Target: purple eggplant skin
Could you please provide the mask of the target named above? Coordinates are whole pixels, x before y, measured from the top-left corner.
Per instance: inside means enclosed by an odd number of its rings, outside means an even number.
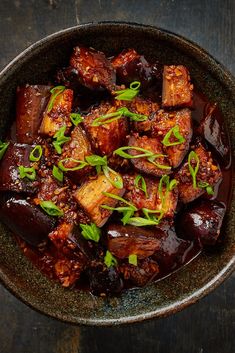
[[[49,232],[51,232],[55,225],[55,220],[47,215],[40,209],[36,206],[30,203],[26,200],[20,198],[12,197],[5,202],[5,203],[1,205],[0,212],[0,220],[8,226],[11,231],[15,234],[19,236],[28,243],[33,246],[39,246],[47,242]]]
[[[25,85],[27,86],[19,87],[17,89],[16,117],[16,132],[17,142],[22,143],[28,144],[32,144],[36,140],[38,136],[38,132],[41,122],[43,113],[49,100],[50,96],[50,90],[53,86],[43,85]]]
[[[188,239],[193,239],[197,240],[202,246],[213,245],[215,244],[219,236],[223,220],[226,210],[225,206],[221,203],[216,201],[208,200],[200,200],[194,204],[185,211],[180,215],[177,221],[177,233],[181,236]]]
[[[31,194],[36,192],[39,184],[37,180],[31,181],[26,178],[22,179],[19,176],[19,171],[18,169],[20,165],[26,167],[30,166],[29,156],[31,151],[33,150],[33,146],[28,145],[24,144],[18,144],[10,142],[10,143],[0,163],[0,191],[26,192]]]
[[[97,264],[96,266],[92,267],[88,270],[88,276],[90,285],[90,289],[93,294],[96,295],[101,295],[103,294],[108,295],[117,294],[121,292],[123,288],[123,281],[120,276],[116,269],[113,267],[108,268],[102,264]]]

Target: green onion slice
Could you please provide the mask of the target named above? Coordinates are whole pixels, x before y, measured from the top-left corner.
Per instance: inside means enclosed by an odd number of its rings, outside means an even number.
[[[20,179],[26,178],[32,181],[34,181],[36,178],[36,172],[34,168],[32,167],[25,167],[21,165],[18,169],[19,169],[20,178],[22,178]]]
[[[58,207],[51,201],[41,201],[40,204],[41,208],[49,215],[58,217],[63,216],[63,211]]]
[[[179,125],[176,125],[170,129],[167,133],[162,141],[162,144],[167,147],[169,146],[173,146],[181,144],[184,142],[185,142],[185,138],[181,135],[179,129]],[[170,140],[173,134],[177,141],[171,142]]]
[[[61,182],[63,182],[63,174],[62,170],[57,167],[58,166],[53,166],[52,175],[53,173],[54,178]]]
[[[120,174],[119,174],[115,171],[106,165],[102,167],[102,170],[107,179],[109,180],[112,185],[118,189],[122,189],[123,187],[123,180]],[[110,174],[113,174],[114,178],[111,177]]]
[[[56,150],[58,154],[60,154],[62,153],[62,149],[61,147],[62,145],[70,140],[70,137],[68,137],[64,135],[66,128],[66,126],[62,126],[54,135],[53,138],[56,139],[53,143],[53,145]]]
[[[71,113],[70,115],[70,119],[72,123],[76,126],[82,122],[83,120],[83,119],[79,113]]]
[[[140,122],[145,121],[149,118],[147,116],[131,112],[128,108],[124,107],[117,109],[117,111],[103,115],[97,118],[93,121],[91,126],[98,126],[110,123],[123,117],[129,117],[131,121],[136,121]]]
[[[188,159],[188,165],[190,173],[192,177],[193,183],[193,188],[196,189],[197,187],[197,182],[196,178],[199,168],[200,161],[198,156],[196,152],[195,151],[191,151],[189,154]],[[194,167],[192,164],[193,160],[195,165]]]
[[[144,217],[132,217],[128,220],[127,224],[128,224],[139,227],[144,226],[155,226],[159,224],[160,223],[155,221],[155,220],[143,218]]]
[[[51,95],[47,110],[48,113],[52,110],[54,103],[55,100],[59,94],[63,93],[66,88],[65,86],[58,86],[54,87],[54,88],[50,90]]]
[[[36,145],[32,151],[31,152],[29,156],[29,160],[33,162],[36,162],[40,160],[42,156],[42,149],[41,145]]]
[[[107,250],[105,255],[104,260],[105,265],[109,268],[110,267],[117,266],[118,263],[115,257]]]
[[[81,160],[77,160],[73,158],[66,158],[58,162],[58,166],[61,171],[65,172],[70,171],[74,171],[82,169],[87,166],[90,165],[86,162]],[[75,167],[65,167],[63,163],[70,162],[77,164]]]
[[[144,177],[141,175],[137,175],[134,180],[134,186],[139,189],[143,191],[145,194],[146,198],[148,198],[147,187]]]
[[[101,230],[93,223],[89,224],[91,225],[84,224],[80,224],[82,231],[81,233],[86,240],[90,240],[98,243],[100,239],[101,234]]]
[[[197,185],[199,188],[205,188],[208,195],[213,195],[214,193],[213,187],[207,182],[205,182],[199,181]]]
[[[130,254],[128,258],[129,265],[130,264],[131,264],[135,266],[139,265],[138,264],[137,255],[135,254]]]
[[[2,142],[0,139],[0,160],[1,160],[5,153],[9,145],[9,142]]]
[[[119,100],[123,100],[130,101],[138,95],[140,86],[142,84],[138,81],[135,81],[130,84],[130,88],[129,88],[122,90],[115,91],[115,95],[116,95],[115,99]]]
[[[107,164],[107,156],[102,157],[97,155],[93,155],[95,154],[85,157],[85,159],[90,166],[106,166]]]
[[[133,207],[133,208],[136,212],[138,209],[132,204],[126,200],[119,196],[118,195],[106,192],[103,192],[103,195],[107,196],[107,197],[115,199],[122,202],[127,205]]]

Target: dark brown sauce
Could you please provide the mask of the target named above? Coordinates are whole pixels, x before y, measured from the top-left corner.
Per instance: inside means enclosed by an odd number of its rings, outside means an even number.
[[[31,247],[20,238],[16,236],[17,241],[24,253],[26,257],[46,275],[52,279],[56,279],[53,268],[55,263],[60,256],[59,252],[56,249],[53,244],[49,244],[46,249],[40,252],[39,250]],[[160,264],[160,271],[157,276],[153,276],[148,283],[152,281],[158,281],[168,276],[197,257],[202,250],[196,242],[192,242],[180,255],[180,262],[178,256],[172,261]],[[230,206],[231,198],[232,165],[225,168],[221,167],[223,178],[222,182],[215,188],[215,192],[213,199],[223,202],[228,210]],[[192,117],[195,125],[198,126],[206,113],[211,102],[202,94],[194,91],[194,109],[192,113]],[[168,247],[166,252],[170,255],[176,250],[177,242],[173,240],[166,245]],[[75,288],[80,289],[89,289],[87,279],[81,278]],[[15,122],[9,135],[13,141],[16,141],[15,132]],[[223,117],[219,110],[216,117],[221,124],[223,124]],[[127,282],[125,286],[126,290],[134,287]],[[203,194],[203,198],[207,198],[207,196]]]

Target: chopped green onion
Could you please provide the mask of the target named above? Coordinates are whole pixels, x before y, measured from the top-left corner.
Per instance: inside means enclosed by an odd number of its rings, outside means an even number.
[[[118,189],[122,189],[123,187],[123,180],[120,174],[119,174],[115,171],[106,165],[102,167],[102,170],[107,179],[109,180],[112,185]],[[113,174],[115,179],[111,178],[110,174]]]
[[[21,179],[26,178],[27,178],[32,181],[34,181],[36,178],[36,172],[34,168],[33,167],[29,167],[19,166],[19,171],[20,177]]]
[[[133,216],[135,211],[130,207],[129,208],[129,209],[123,212],[123,216],[121,220],[123,224],[124,225],[128,224],[129,219]]]
[[[115,99],[120,100],[125,100],[129,101],[131,100],[138,95],[140,86],[142,84],[138,81],[135,81],[130,84],[130,88],[129,88],[122,90],[115,91],[116,96]]]
[[[138,121],[140,122],[145,121],[148,119],[147,116],[131,112],[128,108],[124,107],[117,109],[117,111],[103,115],[97,118],[93,121],[91,126],[98,126],[110,123],[123,117],[129,117],[131,121]]]
[[[86,157],[85,158],[85,159],[88,163],[90,166],[106,166],[107,164],[107,156],[102,157],[97,155],[91,155]]]
[[[207,182],[205,182],[199,181],[198,183],[198,187],[201,188],[205,188],[207,193],[209,194],[207,195],[213,195],[214,193],[213,187]]]
[[[191,151],[189,154],[188,159],[188,165],[190,173],[192,177],[193,183],[193,188],[196,189],[197,187],[197,182],[196,178],[199,168],[200,161],[198,156],[196,152],[195,151]],[[194,168],[192,164],[191,164],[193,160],[197,163],[196,164]]]
[[[156,162],[155,159],[160,158],[167,157],[166,155],[162,154],[153,154],[153,155],[147,158],[147,160],[158,168],[161,169],[170,170],[171,168],[171,166],[163,165]]]
[[[58,166],[53,166],[53,170],[52,173],[55,179],[56,179],[61,182],[63,182],[63,174],[62,170],[57,167]]]
[[[133,207],[135,210],[136,212],[137,210],[137,208],[132,204],[126,200],[119,196],[118,195],[106,192],[103,192],[103,195],[107,196],[107,197],[115,199],[124,203],[128,205],[129,206]]]
[[[4,142],[0,141],[0,160],[1,160],[7,149],[9,145],[9,142]]]
[[[74,171],[82,169],[87,166],[90,165],[86,162],[81,160],[77,160],[73,158],[66,158],[58,162],[58,166],[60,169],[61,170],[65,172],[70,171]],[[70,162],[75,163],[78,165],[74,167],[66,167],[63,165],[65,162]]]
[[[91,225],[81,224],[80,225],[82,232],[81,233],[86,240],[90,240],[98,243],[101,235],[101,230],[93,223],[89,224]]]
[[[108,268],[113,266],[117,266],[118,263],[115,257],[114,257],[107,249],[106,254],[104,258],[104,262],[105,264]]]
[[[66,129],[66,126],[62,126],[55,134],[53,137],[53,138],[57,140],[53,142],[53,146],[54,146],[58,154],[60,154],[62,153],[62,149],[61,147],[62,145],[70,140],[70,137],[66,137],[64,134]]]
[[[29,160],[33,162],[36,162],[40,160],[42,155],[42,147],[40,145],[36,145],[32,151],[31,152],[29,156]]]
[[[82,122],[83,120],[83,119],[79,113],[71,113],[70,115],[70,119],[75,126],[76,126]]]
[[[137,266],[138,265],[137,256],[136,254],[130,254],[128,258],[129,265],[130,264],[131,264],[135,266]]]
[[[167,147],[169,146],[173,146],[184,143],[185,142],[185,138],[181,135],[179,129],[179,125],[176,125],[170,129],[167,133],[162,141],[163,145]],[[171,142],[170,139],[172,137],[172,133],[177,140],[178,141]]]
[[[137,175],[134,181],[134,183],[135,187],[141,190],[145,193],[146,198],[148,198],[147,188],[145,180],[143,176],[139,175]]]
[[[154,220],[148,219],[141,217],[133,217],[129,219],[127,223],[128,224],[139,227],[144,226],[155,226],[159,224],[159,222],[157,222]]]
[[[59,94],[63,93],[66,88],[65,86],[58,86],[54,87],[54,88],[50,90],[51,95],[47,110],[48,113],[52,110],[54,103],[55,100]]]
[[[41,201],[40,204],[41,207],[48,215],[52,216],[56,216],[58,217],[63,216],[63,211],[58,207],[51,201]]]

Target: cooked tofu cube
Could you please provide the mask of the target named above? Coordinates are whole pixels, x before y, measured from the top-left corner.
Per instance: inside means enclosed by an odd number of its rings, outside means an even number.
[[[173,168],[175,168],[179,166],[187,153],[189,149],[189,145],[191,141],[192,137],[192,126],[191,111],[186,108],[176,111],[167,112],[163,110],[159,110],[152,124],[152,137],[160,138],[162,142],[164,138],[169,131],[177,126],[178,126],[178,131],[185,141],[179,144],[171,146],[163,146],[163,148],[166,152]],[[173,143],[179,141],[176,137],[175,139],[173,131],[168,141]]]
[[[206,183],[212,188],[218,183],[222,180],[222,174],[219,166],[213,159],[210,151],[207,151],[200,142],[193,149],[197,155],[199,160],[199,167],[198,171],[196,175],[196,186],[194,189],[192,176],[190,173],[189,168],[188,161],[184,163],[180,169],[175,175],[175,177],[178,181],[179,200],[185,203],[190,202],[197,198],[206,192],[206,187],[199,187],[200,183]],[[196,164],[196,160],[192,160],[191,165],[195,168]]]
[[[192,93],[193,87],[190,82],[190,78],[189,73],[186,67],[182,65],[172,65],[170,66],[164,66],[163,77],[162,101],[162,106],[167,108],[176,107],[192,107]]]
[[[111,193],[120,196],[124,195],[124,189],[118,189],[114,187],[104,174],[99,174],[96,179],[92,179],[84,183],[74,194],[74,196],[79,205],[84,209],[91,219],[98,227],[102,227],[105,224],[112,212],[107,210],[100,207],[102,205],[107,205],[113,207],[115,207],[118,202],[118,200],[105,196],[103,192]],[[110,174],[110,177],[116,178],[115,177]]]
[[[52,103],[53,98],[52,94],[49,102],[45,111],[43,115],[43,119],[40,127],[40,131],[39,131],[41,135],[53,136],[61,127],[66,125],[68,130],[72,125],[70,118],[70,114],[72,109],[73,95],[73,91],[69,89],[65,89],[64,91],[57,95]],[[50,110],[49,111],[50,104],[53,104]]]

